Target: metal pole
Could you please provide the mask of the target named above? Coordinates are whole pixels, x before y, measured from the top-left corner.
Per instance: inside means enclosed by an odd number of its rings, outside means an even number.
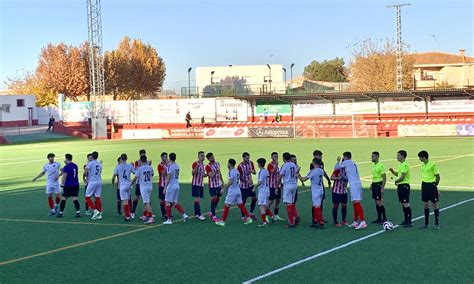
[[[271,76],[272,78],[271,73],[271,67],[268,63],[267,66],[269,69],[269,81],[268,79],[269,83],[269,90],[271,94],[272,92],[272,87],[271,85],[272,81]]]
[[[294,87],[293,86],[293,73],[292,71],[295,64],[296,63],[292,63],[290,66],[290,88]]]
[[[192,67],[189,67],[188,70],[188,97],[191,98],[191,92],[190,87],[191,89],[190,77],[190,73],[192,69]]]

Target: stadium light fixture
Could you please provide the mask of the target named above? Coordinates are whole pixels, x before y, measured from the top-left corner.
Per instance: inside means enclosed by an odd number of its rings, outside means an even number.
[[[284,72],[284,78],[285,88],[286,86],[287,79],[286,72],[286,68],[283,67],[282,69]]]
[[[213,76],[215,72],[216,71],[211,71],[210,75],[211,73],[211,85],[215,84],[214,83],[213,80]]]
[[[293,71],[292,71],[295,64],[296,63],[292,63],[290,66],[290,88],[292,88],[293,84]]]

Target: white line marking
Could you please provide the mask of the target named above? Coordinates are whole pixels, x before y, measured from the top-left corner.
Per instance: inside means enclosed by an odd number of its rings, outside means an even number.
[[[278,273],[285,270],[320,257],[330,253],[344,248],[381,234],[385,232],[384,230],[381,230],[365,236],[348,242],[341,245],[319,253],[292,263],[267,273],[245,281],[241,283],[248,284],[253,283]],[[444,208],[440,209],[440,211],[444,211],[457,206],[461,205],[465,203],[474,201],[474,197],[469,199],[465,200],[449,206]],[[414,222],[420,219],[424,218],[424,216],[420,216],[413,219]],[[395,225],[394,229],[400,226],[399,225]],[[431,216],[433,213],[431,211]]]

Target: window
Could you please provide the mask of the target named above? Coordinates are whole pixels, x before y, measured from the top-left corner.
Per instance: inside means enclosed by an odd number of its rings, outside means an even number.
[[[24,99],[17,99],[17,107],[24,107],[25,106]]]

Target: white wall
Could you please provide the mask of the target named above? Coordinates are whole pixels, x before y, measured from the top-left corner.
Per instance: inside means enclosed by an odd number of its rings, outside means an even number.
[[[0,122],[23,121],[27,121],[29,117],[28,114],[28,108],[31,107],[33,108],[33,120],[38,120],[38,113],[35,106],[35,96],[31,95],[0,95],[0,106],[5,104],[10,105],[10,112],[0,111]],[[24,107],[17,107],[17,99],[24,99]]]
[[[36,107],[36,110],[38,114],[38,124],[43,125],[47,125],[49,121],[50,116],[52,115],[55,119],[57,121],[61,120],[60,119],[58,109],[58,108],[54,106],[52,107]]]

